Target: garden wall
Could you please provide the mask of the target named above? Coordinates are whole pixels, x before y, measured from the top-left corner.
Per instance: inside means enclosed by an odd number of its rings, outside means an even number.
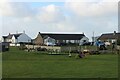
[[[53,51],[58,50],[62,52],[67,52],[75,50],[79,50],[79,47],[75,46],[45,46],[33,45],[35,46],[31,45],[26,45],[26,46],[28,49],[33,48],[35,49],[39,47],[44,48],[46,48],[48,50],[55,50]]]

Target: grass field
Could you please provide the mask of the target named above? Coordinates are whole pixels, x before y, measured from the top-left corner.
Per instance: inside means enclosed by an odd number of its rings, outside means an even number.
[[[19,51],[19,50],[15,48],[11,48],[9,52],[4,52],[2,55],[2,66],[3,70],[2,75],[3,78],[117,78],[118,76],[118,55],[114,54],[109,54],[91,55],[87,55],[85,58],[81,59],[76,59],[74,54],[72,57],[68,57],[68,55],[49,55],[45,53],[41,52],[33,52]]]

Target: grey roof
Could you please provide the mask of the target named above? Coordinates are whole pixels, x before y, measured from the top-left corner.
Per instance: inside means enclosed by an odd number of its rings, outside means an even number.
[[[4,39],[8,37],[6,36],[2,36]]]
[[[13,35],[11,34],[7,36],[7,39],[11,39]]]
[[[22,33],[18,33],[20,34],[12,34],[15,36],[16,40]]]
[[[23,33],[18,33],[20,34],[10,34],[7,36],[3,36],[3,38],[11,39],[13,35],[14,35],[16,39]]]

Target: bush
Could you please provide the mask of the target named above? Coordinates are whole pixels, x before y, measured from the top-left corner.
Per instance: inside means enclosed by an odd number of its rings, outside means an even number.
[[[39,47],[38,46],[37,51],[48,51],[46,50],[48,49]]]
[[[120,39],[117,40],[117,45],[120,45]]]
[[[19,50],[24,50],[28,48],[24,45],[26,44],[22,44],[19,46]]]

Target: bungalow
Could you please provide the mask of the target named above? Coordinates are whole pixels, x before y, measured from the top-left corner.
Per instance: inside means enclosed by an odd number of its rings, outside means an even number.
[[[34,44],[39,45],[50,45],[63,44],[73,43],[74,44],[79,44],[80,45],[86,42],[89,42],[89,39],[83,34],[75,34],[61,33],[40,33],[39,31],[38,35],[34,40]]]
[[[102,34],[98,39],[98,40],[111,43],[115,43],[119,38],[120,40],[120,33],[108,33],[106,34]]]
[[[10,44],[10,46],[20,46],[19,42],[20,43],[27,43],[31,42],[31,38],[27,35],[24,33],[12,34],[8,33],[10,34],[7,36],[3,36],[3,40],[1,41],[5,42],[9,42]]]

